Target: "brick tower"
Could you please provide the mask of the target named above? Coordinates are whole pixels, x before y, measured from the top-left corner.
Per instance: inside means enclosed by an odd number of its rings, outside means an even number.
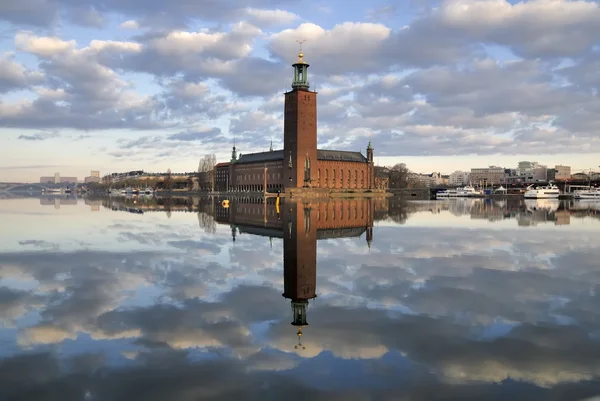
[[[285,93],[284,124],[284,158],[283,169],[284,187],[292,188],[311,187],[311,181],[316,180],[317,150],[317,92],[310,91],[307,70],[310,65],[303,60],[303,54],[300,49],[297,62],[293,64],[294,74],[291,91]]]

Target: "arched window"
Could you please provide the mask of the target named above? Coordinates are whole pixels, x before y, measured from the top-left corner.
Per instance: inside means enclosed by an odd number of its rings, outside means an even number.
[[[351,171],[352,170],[348,169],[348,188],[350,188],[351,184]]]
[[[364,182],[364,170],[362,170],[361,173],[361,188],[364,188],[365,187]]]
[[[343,187],[344,183],[344,170],[342,169],[340,169],[340,186]]]
[[[358,173],[356,169],[354,172],[355,173],[354,176],[354,187],[358,187]]]
[[[336,183],[336,171],[337,170],[333,169],[332,174],[332,186],[335,187]]]
[[[310,160],[307,156],[305,159],[304,168],[304,172],[305,176],[304,181],[306,182],[310,182],[311,180],[310,175],[311,177],[311,170],[310,172],[311,166]]]
[[[325,187],[328,187],[329,186],[329,182],[328,169],[325,169],[325,175],[324,179],[325,183]]]
[[[321,187],[322,187],[321,182],[321,171],[319,168],[317,171],[317,178],[318,186]]]

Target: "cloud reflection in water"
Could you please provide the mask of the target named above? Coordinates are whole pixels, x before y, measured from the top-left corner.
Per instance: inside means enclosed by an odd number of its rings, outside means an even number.
[[[245,399],[403,399],[582,399],[599,393],[600,323],[597,294],[600,275],[597,235],[600,226],[593,207],[562,205],[554,211],[532,212],[528,205],[513,201],[506,204],[349,200],[307,204],[287,202],[277,211],[275,205],[258,202],[235,202],[226,210],[217,202],[195,199],[137,202],[135,207],[145,213],[127,213],[130,200],[103,201],[106,208],[91,214],[80,201],[68,218],[88,219],[96,231],[92,239],[47,215],[37,215],[39,231],[31,227],[27,241],[50,241],[59,247],[5,249],[0,255],[0,395],[9,399],[33,399],[41,393],[48,399]],[[61,246],[76,239],[92,243],[86,248],[62,251]],[[544,229],[517,224],[521,215],[545,223]],[[44,206],[27,199],[20,201],[26,212],[37,211]],[[470,227],[464,218],[486,221],[489,226]],[[53,224],[54,238],[35,235]],[[461,222],[453,229],[446,227],[453,219]],[[569,214],[569,229],[563,224]]]

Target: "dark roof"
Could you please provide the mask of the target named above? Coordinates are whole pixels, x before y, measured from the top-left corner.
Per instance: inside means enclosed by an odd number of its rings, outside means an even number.
[[[228,162],[222,162],[217,164],[216,163],[215,167],[224,167],[229,166],[230,163]]]
[[[253,235],[269,237],[278,238],[283,238],[283,229],[260,227],[253,226],[246,224],[242,225],[237,225],[241,233],[245,233]]]
[[[238,163],[251,163],[272,161],[281,160],[283,159],[283,150],[279,150],[275,151],[271,151],[255,153],[245,154],[241,154],[237,162]]]
[[[367,162],[366,157],[359,152],[317,149],[317,159],[320,160],[340,161],[357,162]],[[237,162],[238,163],[252,163],[272,161],[282,160],[284,157],[283,150],[277,150],[275,151],[260,152],[258,153],[242,154]]]
[[[320,160],[345,161],[352,162],[367,162],[366,157],[359,152],[330,150],[317,149],[317,159]]]
[[[359,237],[366,231],[366,227],[355,227],[351,228],[347,228],[327,229],[317,229],[317,238],[318,240],[338,238],[355,237]]]
[[[366,231],[366,227],[353,227],[349,228],[325,229],[317,229],[317,240],[338,238],[355,237],[359,237]],[[237,225],[241,233],[244,233],[261,236],[277,238],[283,238],[284,234],[284,230],[281,228],[271,228],[255,226],[248,224],[244,224],[242,225]]]

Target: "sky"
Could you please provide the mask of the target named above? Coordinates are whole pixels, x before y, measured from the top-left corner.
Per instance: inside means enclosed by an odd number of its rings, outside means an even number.
[[[221,162],[229,159],[234,140],[241,154],[283,146],[283,92],[291,88],[293,68],[301,39],[312,89],[317,90],[319,147],[364,152],[370,139],[378,165],[390,165],[403,161],[412,171],[450,173],[455,170],[492,165],[515,167],[519,160],[571,165],[576,172],[600,166],[600,139],[596,133],[600,125],[600,55],[597,43],[600,36],[600,5],[594,1],[541,0],[521,1],[491,0],[375,0],[367,2],[331,0],[327,2],[278,0],[219,1],[203,0],[89,0],[83,4],[69,0],[24,0],[0,3],[0,181],[34,181],[57,172],[82,179],[93,170],[108,173],[142,169],[146,171],[196,171],[200,157],[213,152]]]

